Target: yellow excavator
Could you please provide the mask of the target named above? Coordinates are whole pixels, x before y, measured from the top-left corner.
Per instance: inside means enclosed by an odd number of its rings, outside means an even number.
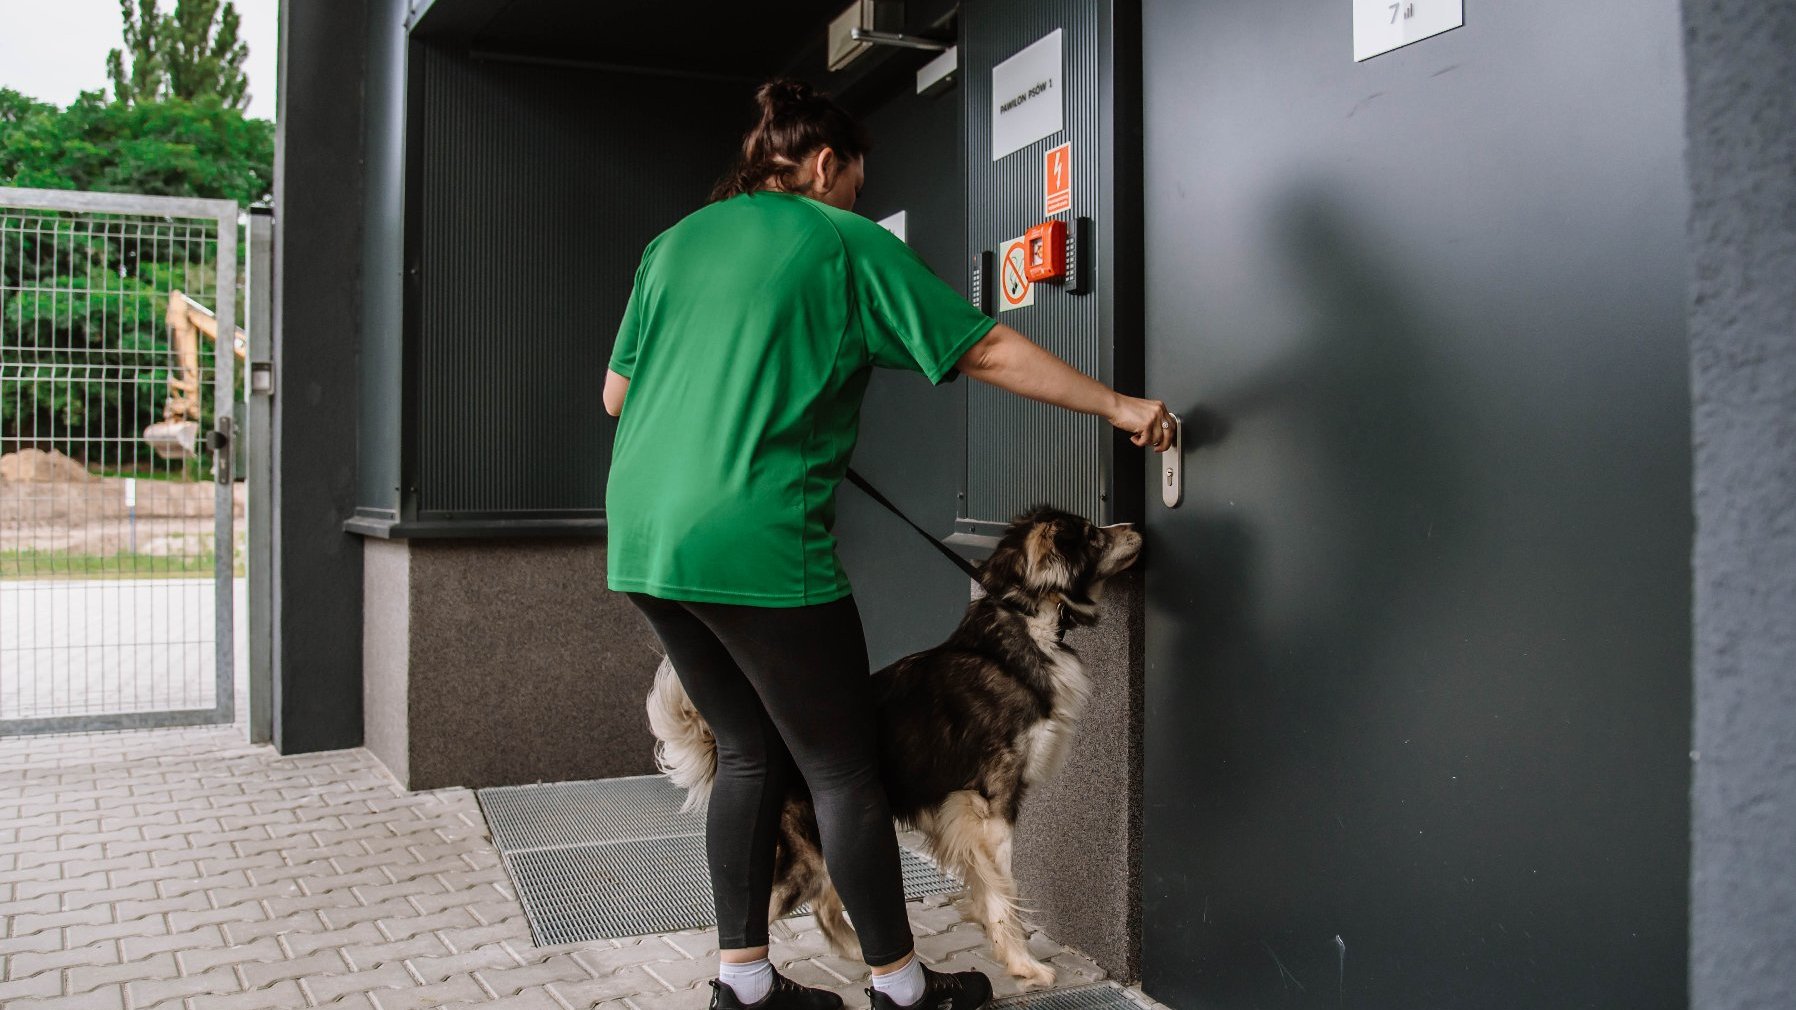
[[[194,458],[201,418],[201,373],[199,363],[199,334],[217,343],[218,325],[215,313],[180,291],[171,291],[166,319],[177,367],[169,379],[169,395],[165,402],[163,420],[146,426],[142,436],[160,457],[170,459]],[[238,361],[247,358],[247,337],[242,329],[234,329],[233,350]]]

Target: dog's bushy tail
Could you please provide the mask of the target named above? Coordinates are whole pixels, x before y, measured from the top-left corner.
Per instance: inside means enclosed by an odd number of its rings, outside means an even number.
[[[688,792],[682,810],[694,810],[708,801],[716,770],[716,742],[711,730],[686,693],[675,672],[670,660],[664,657],[656,672],[653,686],[648,696],[646,706],[652,733],[656,737],[655,758],[659,770]]]

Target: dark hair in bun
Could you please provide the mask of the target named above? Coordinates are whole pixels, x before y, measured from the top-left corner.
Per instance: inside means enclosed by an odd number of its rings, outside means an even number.
[[[767,187],[770,182],[790,190],[804,157],[825,146],[846,160],[865,155],[870,145],[862,127],[825,94],[798,80],[776,79],[760,85],[755,96],[760,118],[745,136],[736,162],[715,186],[710,197],[714,202]]]

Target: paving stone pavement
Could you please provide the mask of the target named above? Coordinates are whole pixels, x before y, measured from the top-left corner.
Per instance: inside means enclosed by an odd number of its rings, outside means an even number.
[[[714,929],[538,948],[470,789],[407,792],[365,748],[282,757],[269,746],[248,744],[241,726],[16,737],[0,740],[0,1007],[4,1010],[279,1010],[326,1006],[340,1010],[405,1010],[473,1006],[511,1010],[699,1010],[707,1005],[717,946]],[[1000,995],[1017,992],[1016,982],[991,960],[980,927],[965,920],[947,894],[909,902],[919,953],[930,965],[986,970]],[[838,991],[850,1008],[865,1007],[866,968],[831,954],[812,916],[773,923],[772,959],[793,979]],[[1056,968],[1058,987],[1103,979],[1095,963],[1037,931],[1030,948]],[[1131,986],[1128,997],[1151,1010],[1164,1009]]]

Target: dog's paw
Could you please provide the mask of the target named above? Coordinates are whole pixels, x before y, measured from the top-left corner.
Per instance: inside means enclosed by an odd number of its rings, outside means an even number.
[[[1056,983],[1056,973],[1053,967],[1028,955],[1024,955],[1006,962],[1007,972],[1018,979],[1023,990],[1031,987],[1050,988]]]

